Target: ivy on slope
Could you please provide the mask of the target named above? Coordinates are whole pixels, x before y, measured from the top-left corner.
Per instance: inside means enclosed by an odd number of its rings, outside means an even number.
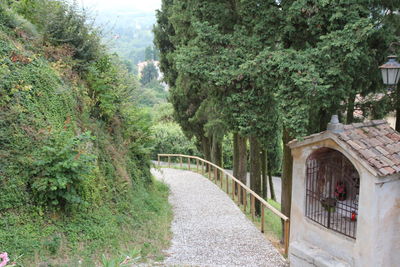
[[[7,251],[13,260],[21,255],[19,261],[25,264],[35,265],[42,261],[70,264],[76,264],[79,259],[87,260],[86,267],[98,262],[100,257],[93,259],[96,255],[110,246],[107,251],[116,253],[121,246],[141,246],[147,238],[149,243],[144,254],[156,252],[160,249],[152,246],[150,242],[163,243],[155,238],[161,233],[168,232],[168,227],[159,230],[153,223],[146,227],[150,219],[165,221],[170,215],[166,198],[168,191],[164,186],[152,183],[150,171],[150,119],[136,104],[138,83],[126,70],[115,56],[108,55],[88,30],[83,30],[93,44],[90,60],[76,57],[76,50],[80,43],[60,43],[60,38],[53,44],[45,33],[46,27],[33,24],[0,3],[0,215],[0,251]],[[77,20],[79,27],[87,27],[80,16]],[[30,1],[21,1],[15,5],[28,5]],[[56,34],[63,35],[62,23]],[[58,2],[59,8],[65,8],[66,3]],[[153,237],[149,236],[152,230],[157,234]],[[63,12],[54,12],[60,16],[64,16]],[[79,258],[74,259],[73,254],[79,254]]]

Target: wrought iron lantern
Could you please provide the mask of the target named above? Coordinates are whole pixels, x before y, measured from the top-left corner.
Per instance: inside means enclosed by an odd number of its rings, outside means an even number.
[[[388,60],[386,63],[379,67],[381,69],[383,81],[384,84],[390,86],[396,86],[398,83],[400,76],[400,63],[396,61],[397,56],[392,55],[388,56]]]

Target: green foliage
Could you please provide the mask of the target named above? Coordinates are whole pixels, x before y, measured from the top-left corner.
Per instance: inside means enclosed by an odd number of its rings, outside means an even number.
[[[93,183],[93,179],[95,164],[95,156],[86,150],[92,138],[89,132],[84,133],[78,136],[71,136],[70,132],[61,130],[60,132],[52,132],[47,140],[44,141],[44,146],[36,151],[32,165],[31,178],[31,187],[33,195],[38,203],[47,206],[60,207],[64,209],[68,206],[75,204],[85,204],[85,200],[84,195],[85,191],[83,185]],[[85,183],[84,180],[92,180]]]
[[[0,222],[0,245],[2,249],[8,252],[12,260],[19,257],[18,263],[22,266],[36,266],[44,262],[53,266],[76,266],[80,264],[84,266],[99,266],[102,261],[102,256],[105,252],[109,255],[129,255],[135,251],[146,251],[148,257],[158,257],[162,255],[161,250],[168,244],[169,224],[172,217],[172,212],[167,200],[169,192],[169,188],[158,182],[146,188],[139,187],[128,193],[120,194],[111,200],[109,194],[104,195],[104,203],[100,206],[93,207],[85,212],[74,213],[69,216],[62,215],[54,216],[43,215],[40,209],[33,207],[25,207],[15,211],[4,213]],[[144,239],[147,244],[145,248],[143,243]],[[124,252],[130,247],[130,252]]]
[[[89,18],[85,11],[79,7],[77,3],[71,4],[65,1],[57,0],[56,1],[50,0],[25,0],[21,1],[14,1],[11,6],[21,15],[37,26],[41,33],[42,37],[44,43],[49,43],[55,46],[68,45],[74,50],[73,57],[78,60],[80,64],[75,66],[78,70],[85,70],[87,65],[92,61],[97,59],[102,53],[103,48],[100,42],[99,30],[93,27],[89,22]]]
[[[161,185],[152,183],[150,169],[150,156],[152,144],[150,127],[151,119],[147,113],[138,107],[138,82],[115,56],[108,55],[99,45],[99,37],[94,29],[87,24],[85,14],[63,1],[40,0],[36,1],[25,0],[21,1],[10,1],[9,9],[0,5],[0,184],[2,190],[0,197],[0,248],[9,253],[12,259],[20,257],[21,265],[30,266],[45,262],[49,265],[76,266],[81,259],[84,266],[95,266],[99,264],[101,254],[108,252],[117,254],[121,248],[137,248],[142,251],[142,241],[146,240],[145,254],[154,255],[159,253],[168,238],[170,211],[167,201],[168,189]],[[17,23],[19,18],[15,10],[37,28],[43,40],[34,40],[24,33],[26,26]],[[156,222],[163,226],[158,228]]]
[[[8,8],[3,4],[0,4],[0,25],[9,28],[18,30],[19,33],[22,34],[21,30],[22,31],[30,38],[34,38],[38,37],[38,33],[36,27],[31,23],[23,17],[17,14]]]
[[[86,63],[90,62],[98,58],[101,48],[99,35],[96,29],[92,28],[87,22],[88,18],[84,10],[80,10],[77,4],[69,5],[62,2],[58,2],[59,7],[48,13],[45,17],[46,20],[44,30],[44,40],[54,45],[61,45],[66,44],[70,45],[75,49],[74,58],[82,61]],[[46,1],[46,4],[52,1]]]
[[[188,155],[200,155],[195,145],[195,140],[187,138],[183,133],[179,125],[173,122],[163,123],[157,124],[152,127],[154,142],[155,142],[153,150],[153,158],[157,158],[157,153],[183,154]]]
[[[142,106],[147,107],[152,107],[159,104],[165,103],[167,100],[168,95],[168,91],[165,90],[163,85],[158,81],[158,80],[154,79],[144,86],[143,85],[140,89],[140,95],[138,99],[138,103]]]
[[[229,1],[173,1],[165,0],[159,13],[155,33],[155,42],[161,52],[161,68],[171,89],[171,101],[176,111],[176,118],[186,133],[200,137],[210,129],[222,129],[222,127],[210,127],[206,125],[226,124],[234,131],[246,136],[255,135],[269,151],[275,151],[276,141],[282,128],[287,129],[293,138],[324,130],[331,115],[335,113],[347,114],[351,121],[355,95],[372,99],[368,96],[383,92],[377,67],[383,61],[382,52],[396,36],[395,30],[399,16],[393,12],[379,12],[386,9],[399,10],[399,4],[364,1],[339,2],[298,0],[292,1],[238,1],[233,4]],[[382,109],[377,101],[358,105],[366,117],[370,114],[382,116],[393,107],[392,102],[385,100],[386,107]]]
[[[142,85],[146,85],[155,80],[158,78],[158,72],[156,67],[153,61],[149,61],[145,66],[142,71],[141,76],[141,81]]]
[[[144,60],[146,61],[159,60],[159,53],[156,47],[152,46],[147,46],[145,50],[145,56]]]
[[[109,90],[115,85],[117,85],[117,74],[118,70],[114,64],[113,65],[109,56],[105,56],[89,66],[87,75],[86,80],[88,81],[88,85],[91,90],[90,95],[94,102],[93,106],[92,113],[95,117],[102,118],[107,120],[113,117],[116,113],[119,101],[118,94],[117,90]]]
[[[50,254],[54,255],[59,251],[61,244],[61,236],[56,234],[57,235],[50,236],[48,240],[44,242],[44,245],[50,253]]]
[[[154,112],[152,113],[153,117],[153,121],[157,123],[164,123],[173,122],[173,105],[172,107],[171,103],[161,103],[163,104],[159,104],[153,107]]]
[[[231,134],[224,136],[222,146],[223,152],[222,150],[223,158],[223,167],[226,169],[233,169],[233,139],[232,134]]]

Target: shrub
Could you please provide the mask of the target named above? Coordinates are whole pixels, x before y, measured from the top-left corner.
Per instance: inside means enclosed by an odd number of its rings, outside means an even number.
[[[159,104],[154,106],[152,115],[153,117],[153,121],[156,123],[165,123],[172,122],[174,121],[173,114],[173,107],[171,103],[161,103]]]
[[[158,153],[182,154],[191,155],[200,155],[196,147],[194,138],[188,139],[183,133],[181,127],[177,124],[173,122],[169,122],[167,123],[159,123],[152,127],[154,140],[153,157],[155,159]]]
[[[31,23],[27,20],[21,16],[17,14],[3,5],[0,4],[0,25],[4,25],[4,26],[9,28],[18,30],[19,35],[27,37],[37,37],[38,33],[36,27]]]
[[[67,205],[76,204],[82,204],[86,202],[82,194],[86,191],[82,187],[84,180],[90,178],[93,174],[95,156],[87,151],[88,142],[93,139],[89,132],[76,136],[72,136],[69,132],[62,130],[53,133],[45,142],[45,145],[38,150],[32,163],[32,169],[31,173],[33,177],[31,187],[34,197],[38,203],[58,208],[64,209]]]

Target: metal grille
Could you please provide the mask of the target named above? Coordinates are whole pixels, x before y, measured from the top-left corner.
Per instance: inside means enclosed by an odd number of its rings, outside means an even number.
[[[327,228],[343,234],[352,238],[356,238],[357,219],[358,211],[359,181],[359,174],[350,161],[342,154],[338,151],[332,149],[324,148],[313,153],[307,160],[306,199],[306,217],[322,225]]]

